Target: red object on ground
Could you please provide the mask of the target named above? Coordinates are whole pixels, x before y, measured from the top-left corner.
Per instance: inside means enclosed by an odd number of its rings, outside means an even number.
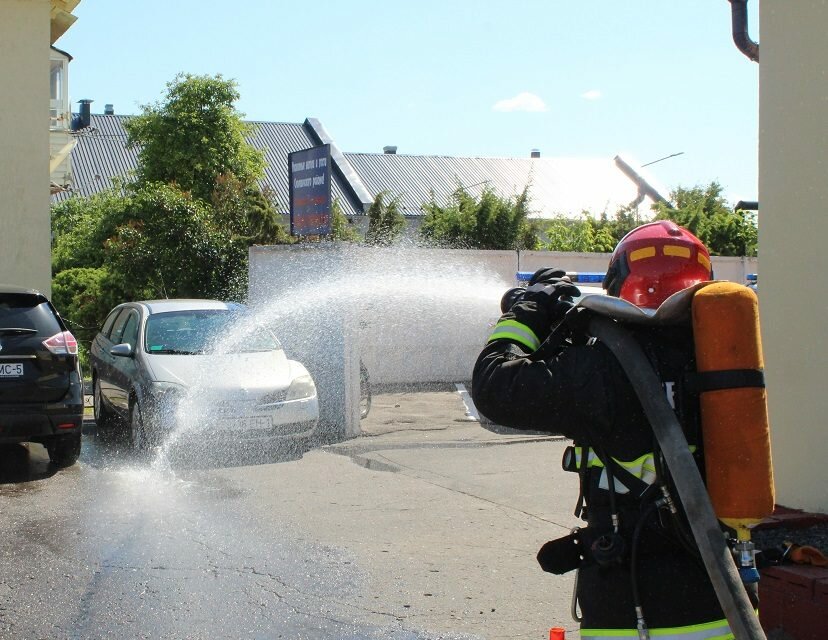
[[[565,629],[560,627],[550,628],[549,635],[549,640],[565,640]]]
[[[828,636],[828,568],[805,565],[783,564],[762,569],[759,585],[759,613],[761,625],[767,634],[781,629],[790,640],[825,640]],[[776,526],[805,527],[828,521],[827,514],[810,513],[783,507],[777,505],[773,515],[763,521],[757,528],[772,528]]]

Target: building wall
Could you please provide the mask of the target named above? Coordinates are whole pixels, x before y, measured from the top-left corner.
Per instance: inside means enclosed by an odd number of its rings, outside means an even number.
[[[51,282],[49,184],[49,75],[50,0],[0,0],[0,77],[3,81],[0,114],[0,219],[3,225],[0,235],[0,282],[38,288],[48,295]]]
[[[828,156],[828,76],[824,71],[828,56],[828,41],[825,37],[825,26],[828,22],[828,4],[824,2],[799,2],[794,12],[784,2],[761,3],[760,70],[760,151],[759,155],[760,203],[761,314],[778,504],[828,513],[828,484],[824,467],[828,454],[828,394],[824,388],[828,368],[828,279],[825,275],[828,238]]]

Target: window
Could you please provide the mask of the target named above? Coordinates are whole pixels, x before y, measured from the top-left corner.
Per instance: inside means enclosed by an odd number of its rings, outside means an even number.
[[[50,62],[50,129],[66,129],[70,128],[71,120],[67,84],[68,60],[62,56],[57,55],[53,50]]]
[[[118,343],[127,343],[134,349],[136,348],[138,339],[138,331],[139,325],[137,313],[133,311],[129,313],[127,321],[123,329],[122,336]]]
[[[121,309],[115,309],[109,314],[104,323],[101,329],[101,332],[104,336],[109,337],[113,324],[116,318],[120,314]]]
[[[127,309],[123,309],[114,324],[111,331],[110,338],[114,344],[120,344],[126,323],[131,312]]]
[[[241,342],[234,338],[234,330],[241,328],[244,317],[240,312],[225,310],[184,310],[153,314],[148,317],[145,334],[145,349],[148,353],[187,355],[212,352],[217,348],[235,353],[259,351],[268,351],[281,349],[281,345],[272,333],[264,328],[252,332],[241,330]]]

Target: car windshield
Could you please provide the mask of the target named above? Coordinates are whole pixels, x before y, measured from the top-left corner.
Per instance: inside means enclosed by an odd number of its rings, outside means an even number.
[[[263,328],[250,331],[244,329],[244,314],[229,310],[212,309],[208,310],[186,310],[153,314],[147,320],[145,335],[145,350],[150,354],[187,355],[210,353],[216,351],[241,352],[271,351],[281,349],[281,345],[271,332]]]

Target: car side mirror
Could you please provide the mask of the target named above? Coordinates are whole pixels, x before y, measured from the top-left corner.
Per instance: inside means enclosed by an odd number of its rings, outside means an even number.
[[[132,346],[128,343],[122,343],[112,347],[110,350],[110,354],[114,356],[123,357],[132,357],[134,352]]]

